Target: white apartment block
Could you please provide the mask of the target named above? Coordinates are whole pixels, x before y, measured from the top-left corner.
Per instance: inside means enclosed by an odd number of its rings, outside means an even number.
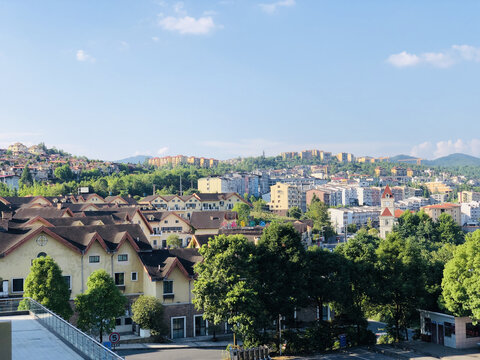
[[[358,187],[357,190],[358,205],[363,206],[361,205],[374,206],[380,206],[381,190],[379,187]]]
[[[368,224],[369,219],[374,223],[378,223],[381,209],[376,206],[361,206],[363,207],[341,208],[332,208],[328,209],[329,214],[331,223],[335,230],[339,233],[343,233],[345,226],[352,224],[356,224],[358,229],[359,228]]]
[[[465,203],[461,203],[461,223],[464,224],[470,222],[479,222],[480,218],[480,202],[476,201],[471,201],[473,202]]]
[[[421,207],[426,206],[431,204],[431,202],[429,198],[421,197],[411,197],[406,199],[398,201],[395,201],[395,208],[398,209],[405,211],[406,210],[415,211],[419,211]]]

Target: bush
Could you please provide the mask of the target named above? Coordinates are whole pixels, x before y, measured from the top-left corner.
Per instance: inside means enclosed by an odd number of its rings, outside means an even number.
[[[379,344],[393,344],[395,341],[394,337],[388,334],[386,335],[384,335],[380,336],[377,342]]]
[[[152,335],[162,335],[166,333],[167,328],[163,320],[163,315],[164,309],[162,304],[159,299],[152,296],[141,295],[132,305],[132,310],[133,314],[132,319],[142,328],[151,330]]]

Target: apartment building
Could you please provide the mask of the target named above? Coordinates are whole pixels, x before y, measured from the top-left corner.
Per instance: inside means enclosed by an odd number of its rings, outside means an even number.
[[[476,223],[480,222],[480,202],[476,201],[466,203],[466,202],[461,203],[461,221],[462,225],[463,225],[470,222],[476,222]]]
[[[148,159],[148,164],[154,166],[161,167],[169,165],[176,166],[183,164],[189,164],[207,168],[212,168],[218,166],[219,161],[215,159],[201,157],[201,158],[192,157],[192,156],[188,157],[183,155],[178,155],[176,156],[156,157]]]
[[[328,211],[330,218],[331,223],[337,233],[343,233],[345,227],[351,224],[356,224],[358,228],[362,227],[367,225],[370,220],[374,224],[378,224],[380,213],[380,207],[375,206],[361,206],[363,207],[339,208],[329,208]]]
[[[258,197],[260,193],[260,177],[252,174],[242,174],[236,173],[234,174],[228,174],[223,176],[209,177],[198,179],[198,190],[202,193],[222,193],[235,192],[242,195],[246,193],[250,196],[252,195]]]
[[[474,202],[472,201],[479,202],[480,200],[480,192],[468,191],[460,191],[462,192],[458,192],[458,201],[461,203],[469,203]]]
[[[357,190],[358,205],[376,206],[380,206],[381,190],[379,187],[358,187]]]
[[[452,216],[455,222],[460,226],[462,225],[461,214],[461,204],[445,203],[443,204],[439,204],[426,206],[422,208],[434,221],[437,221],[441,214],[446,213]]]
[[[386,176],[387,174],[386,170],[384,168],[380,167],[376,167],[375,170],[375,175],[378,177],[382,176]]]
[[[454,191],[451,187],[444,183],[439,181],[434,181],[436,182],[427,182],[424,184],[427,188],[431,194],[438,193],[444,193],[449,195]]]
[[[280,182],[270,187],[271,200],[268,204],[270,211],[275,212],[282,213],[286,213],[290,208],[295,207],[301,207],[302,194],[301,190],[297,186],[285,183],[280,183]]]
[[[399,209],[403,211],[407,210],[414,211],[414,212],[419,211],[422,207],[427,206],[431,204],[431,200],[429,198],[421,197],[409,197],[409,198],[395,202],[395,208]]]

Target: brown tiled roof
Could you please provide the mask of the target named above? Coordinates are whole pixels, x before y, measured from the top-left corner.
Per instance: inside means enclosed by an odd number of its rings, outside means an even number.
[[[195,229],[219,229],[222,223],[227,220],[229,221],[237,219],[237,213],[230,211],[203,211],[199,212],[193,212],[191,216],[190,223]]]
[[[380,216],[389,216],[389,217],[393,216],[389,209],[387,208],[385,208],[383,212],[382,212]]]
[[[39,216],[43,218],[63,217],[65,214],[71,211],[67,209],[58,209],[55,207],[36,207],[34,208],[23,208],[18,210],[13,217],[17,219],[30,219]]]
[[[391,197],[393,197],[393,195],[389,186],[387,185],[382,194],[382,198],[386,198],[388,194]]]
[[[160,281],[166,278],[175,267],[178,267],[183,272],[185,276],[193,278],[195,275],[193,268],[195,264],[200,262],[204,259],[199,254],[197,249],[185,249],[168,249],[154,250],[150,252],[139,253],[140,258],[146,269],[152,281]]]

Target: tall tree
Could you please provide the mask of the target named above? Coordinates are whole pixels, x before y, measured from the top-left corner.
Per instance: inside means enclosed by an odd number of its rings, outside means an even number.
[[[480,257],[480,231],[478,230],[472,234],[467,236],[465,243],[457,247],[453,257],[446,265],[444,271],[444,277],[442,283],[442,294],[444,303],[446,308],[457,316],[469,316],[475,321],[480,321],[480,303],[479,299],[480,285],[480,263],[478,260]]]
[[[406,338],[408,335],[407,329],[410,325],[418,316],[417,310],[424,302],[427,295],[426,288],[426,271],[427,267],[421,254],[421,248],[415,240],[410,238],[406,240],[397,233],[389,233],[386,239],[382,239],[376,252],[377,258],[376,270],[380,276],[378,284],[382,288],[380,299],[380,312],[391,326],[393,326],[395,339],[400,340],[400,331],[404,330]]]
[[[330,219],[328,212],[328,205],[322,202],[318,198],[314,198],[311,203],[305,215],[306,218],[313,220],[314,224],[314,230],[315,230],[321,233],[325,236],[325,239],[327,239],[334,235],[335,233],[331,224]]]
[[[80,329],[85,331],[98,332],[100,337],[100,343],[103,339],[103,334],[111,331],[115,326],[115,318],[122,316],[125,312],[125,308],[127,303],[127,299],[120,291],[115,284],[111,276],[103,269],[95,270],[88,278],[87,283],[87,289],[85,293],[78,295],[75,299],[75,305],[79,316],[77,323]]]
[[[70,295],[69,285],[63,276],[60,267],[50,256],[38,258],[34,260],[29,273],[25,281],[25,288],[23,296],[35,300],[63,318],[67,320],[72,316],[73,312],[69,303]],[[29,302],[23,299],[21,304],[22,308],[27,308]]]
[[[21,187],[26,186],[32,186],[33,184],[33,179],[28,167],[28,164],[26,164],[24,168],[21,176],[19,180],[19,184]]]
[[[245,343],[254,342],[256,338],[256,321],[261,312],[258,300],[258,287],[256,267],[255,245],[247,240],[243,235],[217,235],[209,242],[208,246],[204,245],[199,251],[203,257],[203,261],[195,266],[195,271],[198,276],[194,284],[193,292],[195,296],[193,302],[197,309],[203,309],[204,317],[210,322],[217,325],[224,321],[232,325],[234,332],[241,335]]]
[[[306,251],[300,236],[291,223],[277,223],[273,222],[264,231],[258,243],[258,267],[260,276],[259,278],[261,289],[259,300],[262,302],[267,318],[271,323],[281,315],[286,317],[291,321],[296,307],[301,307],[307,303],[308,296],[307,291],[308,286],[305,275],[306,257]]]
[[[437,227],[439,235],[440,241],[444,243],[449,243],[457,245],[464,242],[464,236],[463,232],[461,228],[454,220],[450,214],[444,213],[439,216],[437,223]]]

